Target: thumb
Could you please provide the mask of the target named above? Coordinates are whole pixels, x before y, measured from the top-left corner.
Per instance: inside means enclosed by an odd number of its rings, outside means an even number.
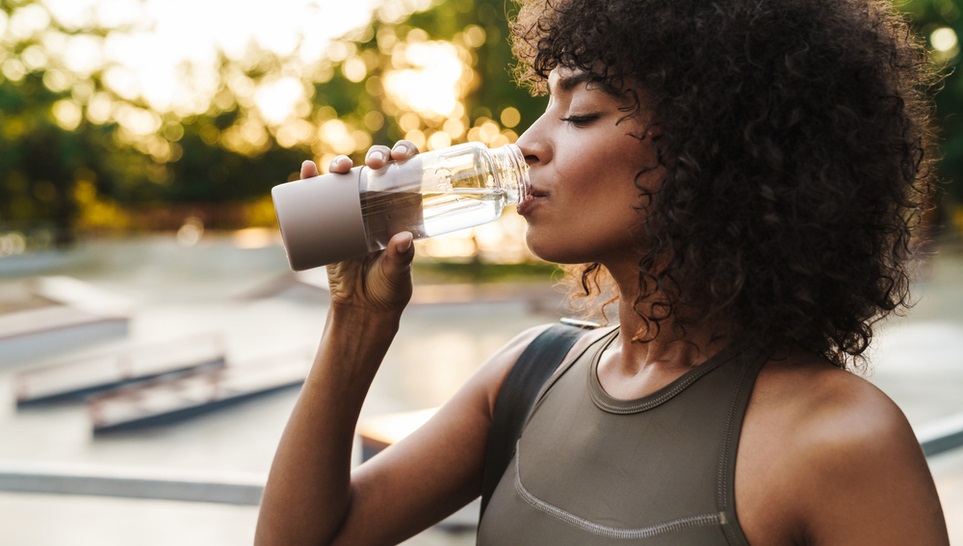
[[[389,277],[395,277],[399,275],[406,274],[410,268],[414,256],[413,239],[412,233],[405,231],[394,235],[389,241],[387,247],[384,259],[385,263],[386,272]]]

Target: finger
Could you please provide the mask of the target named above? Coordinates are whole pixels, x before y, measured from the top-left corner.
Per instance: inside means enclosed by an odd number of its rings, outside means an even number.
[[[345,155],[338,155],[333,159],[329,165],[329,172],[334,173],[343,173],[347,172],[352,168],[353,164],[350,158]]]
[[[399,161],[407,159],[419,153],[418,149],[411,141],[405,140],[397,141],[391,150],[390,157],[391,160]]]
[[[319,175],[319,173],[316,165],[313,161],[307,160],[302,163],[300,171],[300,175],[301,179],[311,178]]]
[[[369,168],[378,169],[384,166],[390,158],[390,151],[387,146],[377,145],[370,148],[366,154],[365,163]]]
[[[399,274],[409,269],[414,256],[413,237],[412,233],[407,231],[403,231],[391,237],[388,242],[385,253],[387,273],[391,276]]]
[[[378,298],[381,304],[391,307],[404,306],[409,302],[412,294],[411,265],[414,254],[414,250],[412,242],[413,238],[411,232],[402,232],[392,236],[383,252],[379,253],[374,263],[379,280],[376,284],[381,287]]]

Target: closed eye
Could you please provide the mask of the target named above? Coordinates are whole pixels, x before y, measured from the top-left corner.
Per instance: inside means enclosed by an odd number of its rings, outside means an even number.
[[[567,117],[561,118],[561,121],[573,124],[573,125],[578,127],[587,125],[596,120],[601,116],[598,114],[587,114],[585,115],[572,115]]]

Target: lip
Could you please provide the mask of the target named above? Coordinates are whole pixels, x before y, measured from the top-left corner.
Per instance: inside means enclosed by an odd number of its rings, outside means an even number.
[[[529,215],[538,202],[548,197],[548,192],[538,188],[530,187],[525,199],[517,205],[516,212],[521,216],[525,216]]]

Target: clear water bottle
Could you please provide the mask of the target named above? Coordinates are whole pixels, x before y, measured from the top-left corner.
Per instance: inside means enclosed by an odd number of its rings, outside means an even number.
[[[325,265],[385,248],[390,237],[402,231],[410,231],[416,239],[435,236],[493,221],[499,217],[505,207],[517,204],[525,199],[529,184],[527,164],[520,149],[514,143],[491,149],[474,142],[416,155],[406,161],[392,162],[377,170],[357,166],[347,173],[334,173],[277,185],[271,191],[284,245],[291,268],[298,271]]]

